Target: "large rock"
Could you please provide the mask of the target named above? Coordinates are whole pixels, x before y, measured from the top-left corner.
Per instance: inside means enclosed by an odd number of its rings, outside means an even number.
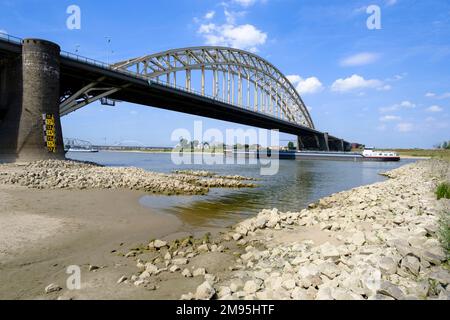
[[[331,288],[322,286],[323,287],[320,287],[317,293],[315,300],[334,300],[333,296],[332,295]]]
[[[198,286],[195,294],[195,298],[198,300],[210,300],[214,295],[215,294],[215,290],[208,281],[204,281],[200,286]]]
[[[291,278],[292,279],[288,279],[284,281],[283,280],[282,287],[285,288],[287,290],[294,290],[292,289],[296,288],[296,282],[295,280]]]
[[[292,290],[291,294],[291,298],[294,300],[313,300],[313,297],[312,297],[308,294],[306,290],[299,288],[301,287],[296,287]]]
[[[153,275],[158,273],[158,267],[151,263],[146,263],[145,266],[145,271],[149,273],[151,275]]]
[[[448,284],[450,283],[450,273],[448,270],[442,269],[437,271],[431,272],[428,276],[429,278],[434,280],[440,283],[448,288]]]
[[[252,294],[256,292],[260,289],[262,282],[261,280],[257,279],[255,280],[249,280],[245,282],[244,289],[243,289],[246,294]]]
[[[331,258],[332,259],[336,259],[340,257],[340,254],[337,248],[333,245],[327,242],[320,246],[320,250],[321,256],[325,259]]]
[[[199,246],[198,245],[197,251],[200,253],[205,253],[209,251],[209,249],[208,244],[203,244]]]
[[[379,260],[378,264],[378,268],[379,267],[383,274],[387,275],[391,275],[396,273],[397,271],[397,264],[395,260],[391,257],[383,257]]]
[[[207,273],[206,272],[205,268],[196,268],[198,269],[194,270],[193,275],[194,277],[199,276],[203,276]]]
[[[231,282],[230,286],[230,290],[234,293],[235,292],[237,292],[243,288],[244,284],[242,280],[240,279],[235,279]]]
[[[349,290],[345,288],[334,288],[332,289],[331,290],[331,296],[332,296],[334,300],[363,300],[363,297],[357,294],[356,294]]]
[[[377,293],[389,296],[397,300],[404,298],[404,294],[400,289],[399,287],[386,280],[381,280],[380,282],[380,286],[377,291]]]
[[[45,288],[45,293],[50,294],[48,293],[57,292],[63,289],[58,285],[53,283],[51,284],[50,284],[46,287]]]
[[[173,264],[178,265],[184,265],[188,264],[188,259],[184,258],[175,258],[177,259],[173,259],[172,262]]]
[[[153,242],[153,247],[157,249],[160,249],[167,246],[167,242],[165,241],[163,241],[158,239]]]
[[[416,257],[412,256],[409,255],[409,256],[404,257],[401,262],[401,267],[407,271],[412,273],[414,276],[418,276],[419,274],[420,267],[420,263],[418,259]]]
[[[328,277],[329,279],[333,279],[341,273],[341,271],[336,265],[336,264],[329,262],[325,262],[319,266],[321,273]]]
[[[182,275],[185,277],[192,277],[192,274],[189,269],[185,268],[182,272]]]
[[[415,249],[411,251],[413,255],[434,265],[440,265],[442,261],[445,261],[446,257],[444,254],[440,253],[432,252],[428,250],[420,249]]]
[[[366,240],[364,232],[360,231],[358,231],[354,233],[351,239],[351,241],[354,245],[358,246],[362,246],[365,242]]]

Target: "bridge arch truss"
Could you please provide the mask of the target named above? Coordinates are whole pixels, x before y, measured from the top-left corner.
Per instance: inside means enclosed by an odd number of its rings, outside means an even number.
[[[308,111],[300,96],[289,80],[275,67],[264,59],[252,53],[237,49],[222,47],[203,46],[199,47],[176,49],[115,63],[112,67],[118,70],[123,70],[162,84],[198,94],[230,104],[314,129],[314,124]]]

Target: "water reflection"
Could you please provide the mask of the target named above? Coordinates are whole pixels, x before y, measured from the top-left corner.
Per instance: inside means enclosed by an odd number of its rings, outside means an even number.
[[[280,160],[280,166],[279,173],[273,176],[260,176],[260,169],[258,164],[242,165],[233,165],[227,164],[210,166],[206,165],[188,165],[176,166],[171,161],[170,154],[134,153],[101,152],[90,154],[68,154],[72,159],[87,160],[110,166],[133,166],[160,172],[169,172],[175,169],[209,170],[222,174],[251,176],[261,179],[258,183],[259,187],[254,189],[212,189],[208,195],[202,196],[158,196],[150,195],[142,197],[140,203],[158,212],[175,214],[183,221],[190,225],[207,227],[222,226],[230,225],[246,216],[255,214],[264,208],[277,208],[283,211],[292,211],[301,210],[309,203],[336,192],[384,180],[379,172],[393,169],[412,160],[403,160],[399,163],[335,161],[302,161]]]

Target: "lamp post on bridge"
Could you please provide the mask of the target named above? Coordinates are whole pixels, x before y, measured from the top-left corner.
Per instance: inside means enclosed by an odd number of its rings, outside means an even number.
[[[105,37],[107,44],[107,63],[109,66],[109,59],[110,49],[111,39],[112,41],[111,37],[107,36],[105,36]]]

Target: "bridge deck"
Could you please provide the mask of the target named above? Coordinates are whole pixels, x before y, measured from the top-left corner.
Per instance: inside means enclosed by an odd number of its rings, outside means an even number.
[[[322,132],[268,115],[239,107],[217,100],[154,82],[138,75],[112,69],[109,65],[76,56],[71,56],[63,52],[61,56],[61,94],[68,90],[77,90],[93,82],[100,81],[102,86],[111,87],[126,87],[108,97],[113,99],[195,115],[267,129],[276,129],[289,134],[310,137],[323,134]],[[0,55],[21,55],[21,45],[13,38],[8,40],[0,39]],[[340,140],[338,137],[328,136],[329,140]]]

